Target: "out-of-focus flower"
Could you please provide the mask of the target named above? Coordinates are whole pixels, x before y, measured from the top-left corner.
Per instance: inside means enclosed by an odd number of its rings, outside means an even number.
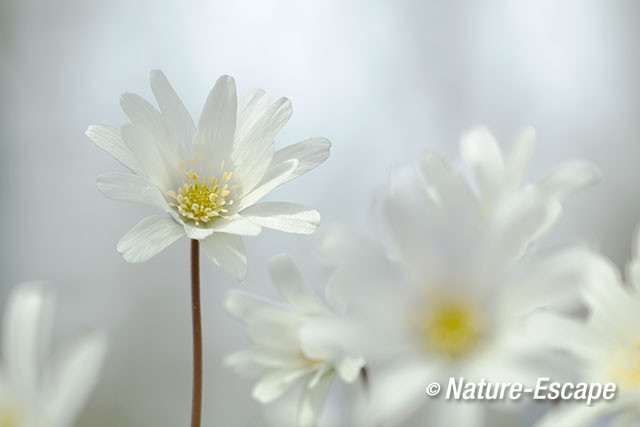
[[[456,167],[436,153],[428,151],[422,157],[421,169],[426,185],[425,190],[432,206],[446,217],[450,225],[453,220],[461,220],[469,227],[486,228],[501,220],[504,214],[516,209],[525,210],[533,208],[531,197],[536,194],[539,202],[545,197],[547,203],[551,203],[551,208],[544,217],[535,214],[529,217],[530,222],[537,218],[538,222],[529,224],[528,236],[522,236],[521,249],[541,235],[545,231],[558,219],[562,210],[560,202],[568,194],[598,181],[600,174],[594,166],[584,161],[570,161],[557,167],[537,183],[528,183],[527,174],[530,160],[532,156],[535,138],[534,129],[526,128],[520,132],[508,153],[504,153],[490,131],[484,127],[478,127],[465,133],[461,139],[460,151],[463,162],[463,168]]]
[[[632,425],[640,420],[640,258],[637,252],[640,247],[640,229],[637,229],[634,241],[634,255],[627,268],[627,285],[623,281],[614,263],[603,260],[603,269],[594,273],[594,278],[583,288],[582,297],[589,311],[587,319],[580,319],[548,311],[537,313],[531,318],[529,328],[538,335],[539,341],[553,348],[567,351],[576,358],[584,381],[605,384],[614,382],[617,386],[615,400],[599,400],[590,407],[583,402],[567,402],[549,414],[540,422],[540,426],[560,426],[567,427],[589,425],[607,416],[612,416],[611,422],[621,426]]]
[[[331,292],[331,287],[327,287],[326,303],[317,298],[301,276],[289,256],[280,256],[269,261],[270,276],[287,303],[274,302],[240,290],[229,291],[225,305],[229,313],[245,325],[248,335],[255,344],[253,348],[233,354],[227,358],[227,364],[243,375],[262,376],[253,389],[253,397],[262,403],[272,402],[297,384],[303,383],[304,390],[298,409],[297,426],[314,426],[319,418],[329,387],[336,376],[348,383],[354,382],[359,376],[364,365],[364,358],[350,351],[350,342],[353,338],[353,327],[344,315],[345,302],[340,294]]]
[[[11,294],[6,310],[3,327],[3,355],[0,373],[0,427],[68,427],[74,424],[76,419],[97,382],[106,348],[105,338],[100,334],[96,333],[86,336],[65,348],[58,358],[42,367],[43,357],[48,356],[53,310],[52,298],[44,291],[41,285],[34,283],[25,283],[16,288]]]
[[[526,130],[506,160],[489,132],[481,128],[466,135],[462,143],[462,155],[471,170],[472,180],[467,180],[462,172],[431,153],[424,155],[421,176],[408,169],[400,169],[392,178],[389,191],[381,201],[381,209],[390,233],[390,245],[388,249],[341,230],[328,231],[324,237],[322,250],[334,261],[333,287],[342,291],[362,326],[356,347],[361,349],[372,369],[371,391],[360,420],[364,425],[399,425],[422,408],[430,426],[483,425],[485,406],[480,402],[460,402],[426,398],[424,388],[432,382],[447,384],[450,378],[476,382],[483,378],[490,382],[520,382],[533,384],[541,373],[548,374],[548,355],[523,335],[522,322],[534,309],[577,296],[577,288],[601,268],[601,258],[584,248],[572,247],[541,254],[526,254],[525,250],[559,215],[561,197],[570,190],[590,183],[598,176],[594,168],[582,163],[571,163],[534,185],[524,184],[524,174],[531,149],[532,133]]]
[[[98,188],[106,197],[152,205],[165,214],[146,217],[118,241],[117,249],[128,262],[142,262],[148,260],[184,235],[200,241],[206,256],[240,280],[246,273],[247,258],[241,236],[255,236],[265,227],[287,232],[308,234],[314,231],[321,219],[317,211],[300,205],[282,202],[257,203],[260,199],[279,185],[313,169],[329,156],[330,142],[324,138],[311,138],[274,152],[274,137],[288,120],[292,112],[290,100],[282,98],[273,103],[262,89],[250,91],[238,104],[234,79],[228,75],[219,78],[208,97],[196,128],[190,115],[162,72],[151,71],[151,86],[160,111],[136,94],[125,93],[121,98],[121,105],[131,122],[118,129],[101,125],[91,125],[86,133],[93,142],[130,169],[133,173],[106,173],[98,177]]]

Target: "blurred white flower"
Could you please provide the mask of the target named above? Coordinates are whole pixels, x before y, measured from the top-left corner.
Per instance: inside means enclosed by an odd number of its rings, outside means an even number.
[[[611,382],[617,385],[615,400],[599,400],[590,407],[582,402],[567,402],[552,412],[540,422],[540,426],[560,426],[567,427],[588,425],[613,414],[611,422],[621,426],[631,425],[640,421],[640,258],[637,252],[640,247],[640,228],[634,238],[634,255],[627,268],[627,285],[622,279],[614,264],[603,259],[601,271],[594,272],[594,277],[583,290],[582,297],[589,311],[586,319],[580,319],[548,311],[538,313],[530,319],[530,329],[537,334],[540,341],[553,348],[566,351],[576,358],[584,381],[606,384]]]
[[[462,156],[470,169],[472,180],[466,179],[463,173],[430,152],[422,159],[422,176],[407,168],[399,169],[392,178],[389,191],[381,202],[381,209],[390,233],[389,250],[339,229],[328,231],[322,240],[322,250],[337,266],[332,278],[334,289],[341,289],[362,326],[353,347],[361,349],[371,367],[371,393],[358,421],[364,425],[398,425],[422,408],[430,426],[471,426],[484,424],[485,408],[481,402],[459,402],[427,398],[424,388],[432,382],[448,383],[449,378],[463,378],[468,381],[515,382],[533,383],[541,373],[548,374],[548,355],[523,334],[522,321],[536,308],[575,297],[579,285],[593,277],[592,272],[601,268],[601,258],[582,247],[573,247],[542,254],[526,254],[524,249],[558,218],[561,197],[569,191],[592,182],[598,177],[595,169],[585,163],[570,163],[535,185],[524,184],[524,176],[533,138],[530,130],[524,132],[506,161],[493,137],[484,129],[478,129],[463,137]]]
[[[354,329],[342,310],[346,305],[339,294],[333,294],[331,288],[327,287],[326,302],[319,300],[312,292],[289,257],[283,255],[269,261],[269,271],[272,279],[287,303],[274,302],[240,290],[229,291],[225,305],[229,313],[245,325],[248,335],[255,344],[253,348],[233,354],[227,358],[227,364],[243,375],[262,376],[253,389],[253,397],[261,403],[270,403],[298,384],[303,384],[304,389],[297,413],[297,426],[312,426],[317,423],[329,388],[336,375],[347,383],[353,383],[360,375],[365,362],[362,357],[349,351],[350,342],[353,338]]]
[[[310,138],[275,152],[273,138],[288,120],[292,112],[290,100],[282,98],[272,104],[264,91],[257,89],[249,92],[238,104],[234,79],[228,75],[219,78],[208,97],[196,128],[191,117],[162,72],[151,71],[151,86],[159,106],[160,112],[141,97],[127,92],[121,96],[121,105],[131,122],[118,129],[101,125],[91,125],[86,133],[93,142],[130,169],[133,173],[106,173],[98,177],[98,189],[109,198],[138,202],[156,207],[166,214],[147,217],[131,229],[118,243],[117,248],[128,262],[142,262],[149,259],[184,235],[200,241],[206,255],[215,263],[228,271],[237,279],[243,278],[246,272],[247,258],[241,236],[256,236],[263,226],[287,232],[308,234],[314,231],[321,219],[317,211],[300,205],[282,202],[255,203],[277,186],[313,169],[329,156],[330,142],[324,138]]]
[[[437,381],[445,388],[450,378],[463,378],[470,383],[484,378],[489,382],[518,382],[534,384],[537,377],[555,373],[548,354],[523,333],[523,322],[534,309],[574,295],[578,286],[601,267],[598,257],[579,247],[569,248],[543,255],[528,255],[513,264],[507,258],[502,265],[494,259],[491,265],[483,263],[482,253],[478,253],[477,263],[467,263],[463,269],[438,270],[427,258],[421,264],[399,263],[389,258],[382,247],[335,229],[324,236],[324,249],[343,258],[333,275],[333,286],[346,294],[344,298],[350,299],[350,310],[361,325],[360,334],[354,334],[353,348],[360,348],[370,367],[371,391],[360,409],[355,425],[402,425],[410,416],[415,415],[431,426],[479,426],[484,424],[486,406],[482,402],[448,401],[443,398],[431,399],[425,394],[426,385]],[[424,270],[425,266],[434,266],[433,271]],[[489,405],[495,409],[502,405]]]
[[[49,355],[53,309],[53,300],[38,283],[26,283],[17,287],[10,296],[4,317],[3,332],[3,356],[0,371],[0,427],[67,427],[73,425],[98,380],[106,348],[105,338],[101,334],[95,333],[88,335],[66,347],[59,357],[41,366],[44,358]]]
[[[544,195],[552,205],[546,217],[537,216],[539,223],[530,223],[528,235],[521,243],[522,249],[549,228],[558,218],[562,210],[560,202],[567,194],[599,181],[600,174],[594,166],[584,161],[570,161],[556,168],[537,183],[527,182],[527,174],[534,147],[535,134],[532,128],[526,128],[519,133],[509,153],[504,153],[490,131],[484,127],[478,127],[465,133],[461,139],[460,150],[463,167],[457,168],[434,152],[428,151],[423,155],[421,167],[423,177],[426,182],[426,192],[431,202],[448,220],[461,219],[469,226],[481,228],[489,226],[506,211],[516,209],[526,210],[533,207],[528,199],[529,195],[537,193],[540,200]]]

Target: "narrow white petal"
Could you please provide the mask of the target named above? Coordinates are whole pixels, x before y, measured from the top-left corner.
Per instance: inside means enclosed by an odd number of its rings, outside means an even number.
[[[254,126],[256,122],[260,119],[269,106],[270,104],[269,96],[261,89],[255,89],[250,91],[244,96],[243,96],[238,105],[237,126],[235,136],[236,139],[242,138],[245,133]]]
[[[286,162],[292,159],[298,160],[298,165],[294,172],[287,178],[285,182],[297,177],[308,172],[324,162],[329,157],[331,144],[328,139],[320,137],[312,137],[279,150],[275,152],[271,163],[268,170],[276,169]]]
[[[150,75],[151,86],[155,97],[157,101],[170,134],[185,148],[189,147],[192,142],[196,129],[193,121],[187,110],[162,71],[158,70],[153,70]]]
[[[236,280],[241,281],[245,277],[247,270],[247,258],[245,248],[241,237],[236,235],[218,232],[201,241],[202,247],[205,254],[218,266],[222,268],[232,275]]]
[[[309,369],[301,369],[297,368],[292,370],[288,369],[279,370],[266,375],[256,384],[252,392],[253,398],[263,404],[271,402],[279,397],[295,384],[301,378],[309,373]]]
[[[140,164],[132,152],[122,139],[121,134],[119,129],[104,125],[90,125],[85,133],[90,140],[97,146],[106,152],[132,171],[137,174],[144,174],[143,170]]]
[[[600,180],[601,174],[597,168],[590,163],[583,161],[571,161],[560,166],[548,174],[537,184],[537,188],[553,197],[563,198],[570,193],[594,184]]]
[[[272,160],[274,153],[273,139],[279,131],[289,119],[292,113],[291,102],[285,98],[281,98],[268,108],[255,122],[246,124],[244,129],[237,129],[232,156],[232,161],[235,166],[235,172],[241,183],[242,191],[246,194],[258,184],[265,174]]]
[[[479,192],[485,197],[494,198],[499,190],[504,171],[504,161],[501,148],[495,138],[487,128],[483,127],[479,127],[470,131],[463,135],[460,148],[462,158],[470,168],[477,184]]]
[[[320,215],[318,211],[298,204],[282,202],[268,202],[254,205],[247,208],[240,212],[242,216],[261,226],[277,230],[291,233],[310,234],[317,228],[320,222]]]
[[[218,165],[224,160],[230,160],[237,117],[237,99],[235,82],[232,77],[226,75],[220,77],[216,82],[207,99],[199,120],[197,133],[194,142],[194,151],[199,154],[206,164],[212,163]]]
[[[298,269],[292,259],[287,255],[280,255],[271,259],[268,264],[268,268],[271,279],[276,286],[283,297],[298,310],[303,313],[315,314],[325,312],[324,308],[312,292],[309,286],[302,277]]]
[[[425,152],[422,158],[421,165],[421,170],[427,185],[428,193],[432,200],[447,212],[461,212],[472,211],[476,209],[477,203],[476,198],[464,177],[459,171],[455,169],[444,159],[437,154],[432,152]]]
[[[506,178],[509,182],[509,190],[515,190],[524,183],[529,166],[530,161],[532,157],[535,144],[535,131],[530,126],[520,131],[506,158],[505,165]]]
[[[598,343],[597,338],[593,331],[589,328],[585,321],[582,321],[549,311],[541,310],[532,314],[526,321],[525,326],[528,336],[532,337],[536,345],[542,345],[553,348],[558,349],[568,350],[575,356],[579,357],[585,355],[594,350]]]
[[[9,299],[4,317],[3,334],[3,350],[6,373],[19,392],[34,398],[37,392],[39,379],[38,364],[43,354],[44,346],[49,338],[45,336],[51,322],[53,301],[50,295],[46,294],[41,284],[35,283],[24,283],[16,288],[11,294]]]
[[[145,218],[137,224],[121,238],[117,245],[117,249],[123,256],[126,261],[134,263],[143,262],[151,258],[185,235],[182,225],[176,222],[171,218],[166,216],[156,215]]]
[[[169,209],[167,203],[160,190],[156,187],[147,179],[133,174],[114,172],[100,174],[97,179],[97,187],[106,197],[117,200],[130,201],[144,204],[156,207],[164,211]]]
[[[121,133],[124,141],[134,155],[145,172],[144,176],[146,176],[157,186],[162,189],[167,189],[171,187],[171,178],[168,172],[175,167],[161,150],[156,139],[147,131],[143,128],[135,125],[124,125],[121,129]]]
[[[223,232],[233,234],[248,236],[256,236],[260,234],[262,230],[261,226],[239,215],[237,215],[227,220],[218,220],[211,228],[217,232]]]
[[[228,291],[224,304],[226,311],[233,317],[242,322],[245,322],[253,318],[260,317],[266,318],[270,316],[279,317],[278,312],[289,309],[282,304],[276,302],[258,295],[253,294],[243,290],[235,290]]]
[[[57,426],[69,426],[74,424],[76,419],[96,385],[99,379],[107,346],[105,337],[101,334],[93,334],[82,339],[69,349],[65,355],[54,366],[54,370],[49,373],[48,394],[48,409]]]
[[[281,184],[287,181],[287,178],[294,172],[298,165],[298,161],[294,159],[282,163],[279,167],[269,171],[269,177],[267,180],[263,180],[255,189],[241,199],[237,207],[238,211],[241,211],[254,204],[263,197]]]
[[[298,419],[297,426],[302,427],[312,427],[316,426],[322,413],[323,407],[334,376],[332,373],[326,373],[320,377],[313,386],[309,385],[305,390],[301,401],[298,413]]]

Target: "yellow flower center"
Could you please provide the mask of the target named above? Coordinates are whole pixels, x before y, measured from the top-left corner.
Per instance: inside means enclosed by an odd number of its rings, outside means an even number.
[[[477,346],[482,338],[483,321],[473,306],[463,301],[440,300],[435,303],[428,312],[419,316],[417,325],[419,333],[427,350],[433,353],[450,358],[458,358],[467,354]]]
[[[20,417],[19,411],[16,408],[10,407],[8,408],[3,408],[0,412],[0,427],[19,427]]]
[[[175,191],[169,191],[165,194],[173,201],[169,202],[169,206],[173,207],[185,221],[192,222],[196,225],[206,224],[217,217],[229,219],[227,207],[231,206],[234,202],[229,197],[234,186],[228,185],[232,177],[232,172],[224,171],[224,160],[220,166],[221,174],[219,178],[215,176],[201,177],[193,169],[183,172],[184,167],[181,165],[179,173],[183,175],[184,184]],[[193,164],[196,160],[190,160]]]
[[[640,341],[635,341],[630,347],[624,348],[614,354],[611,359],[611,366],[608,370],[608,377],[620,387],[640,387]]]

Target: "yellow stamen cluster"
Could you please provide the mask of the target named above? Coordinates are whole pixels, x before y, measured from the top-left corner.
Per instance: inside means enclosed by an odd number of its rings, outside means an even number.
[[[636,340],[627,348],[621,349],[614,354],[610,363],[611,368],[607,372],[610,379],[621,387],[640,387],[640,340]]]
[[[213,176],[206,178],[198,176],[192,169],[183,173],[186,182],[175,191],[169,191],[165,194],[175,202],[169,202],[169,206],[175,208],[183,219],[193,222],[197,225],[205,224],[217,217],[229,219],[227,207],[233,204],[233,200],[227,199],[230,194],[230,189],[229,182],[232,176],[232,172],[223,172],[219,179]],[[223,162],[221,169],[225,166]]]
[[[475,348],[482,338],[482,320],[473,306],[463,301],[455,301],[439,300],[430,309],[427,313],[420,316],[417,324],[419,333],[428,351],[447,357],[456,358],[466,355]]]

